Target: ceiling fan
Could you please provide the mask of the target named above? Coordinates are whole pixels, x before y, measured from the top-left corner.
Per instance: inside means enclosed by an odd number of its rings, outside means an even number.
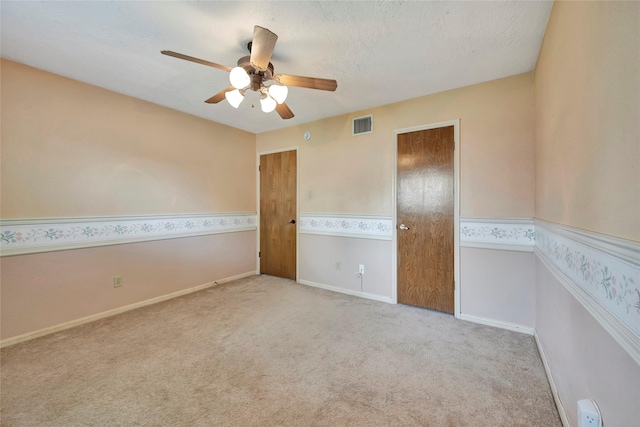
[[[250,55],[241,57],[237,62],[237,66],[233,68],[168,50],[161,51],[162,54],[216,68],[229,72],[231,86],[226,88],[205,101],[207,103],[215,104],[226,98],[233,107],[237,108],[243,100],[245,91],[249,89],[260,93],[261,109],[267,113],[276,110],[283,119],[289,119],[295,116],[285,102],[288,92],[288,86],[330,91],[335,91],[337,87],[336,80],[280,74],[275,74],[273,64],[270,62],[278,36],[266,28],[255,25],[253,39],[248,45]],[[264,84],[270,82],[269,86]]]

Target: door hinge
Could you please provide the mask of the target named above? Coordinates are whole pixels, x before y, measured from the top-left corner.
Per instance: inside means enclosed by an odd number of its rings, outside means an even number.
[[[261,170],[261,166],[258,167],[259,173]]]
[[[259,258],[261,257],[261,253],[260,250],[258,254]]]

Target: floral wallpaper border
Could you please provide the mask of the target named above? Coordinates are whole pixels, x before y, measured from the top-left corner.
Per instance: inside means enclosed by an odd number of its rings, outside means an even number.
[[[536,224],[536,249],[563,273],[599,303],[611,314],[634,333],[638,337],[640,337],[640,265],[625,260],[612,254],[596,242],[589,246],[576,240],[564,236],[545,228],[543,224]]]
[[[462,244],[469,243],[481,245],[483,244],[492,245],[492,244],[525,246],[533,249],[535,242],[536,235],[533,220],[486,219],[468,218],[470,219],[461,218],[460,223],[460,240]]]
[[[330,214],[307,214],[301,213],[300,217],[299,232],[305,234],[320,234],[391,240],[393,235],[393,217],[377,216]],[[529,246],[532,251],[535,240],[535,234],[533,220],[486,219],[460,219],[460,236],[461,242],[465,242],[492,245],[490,244]]]
[[[0,251],[2,256],[51,251],[80,247],[98,246],[141,241],[250,230],[256,230],[256,215],[252,213],[241,213],[237,214],[183,215],[175,216],[121,217],[99,218],[59,219],[26,221],[22,220],[4,220],[0,226]]]
[[[341,215],[300,214],[299,228],[299,232],[303,234],[319,234],[387,240],[392,240],[392,217],[376,217]]]

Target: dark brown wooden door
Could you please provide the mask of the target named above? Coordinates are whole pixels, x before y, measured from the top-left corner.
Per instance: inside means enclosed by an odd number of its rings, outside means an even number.
[[[296,151],[288,151],[260,156],[260,273],[296,280],[296,175]]]
[[[447,127],[407,133],[398,135],[397,215],[398,231],[398,269],[397,276],[398,302],[453,314],[454,308],[454,127]]]

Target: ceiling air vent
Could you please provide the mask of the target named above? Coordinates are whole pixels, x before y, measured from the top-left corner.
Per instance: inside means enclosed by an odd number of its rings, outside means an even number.
[[[353,136],[359,135],[373,133],[373,115],[368,115],[363,117],[353,118]]]

